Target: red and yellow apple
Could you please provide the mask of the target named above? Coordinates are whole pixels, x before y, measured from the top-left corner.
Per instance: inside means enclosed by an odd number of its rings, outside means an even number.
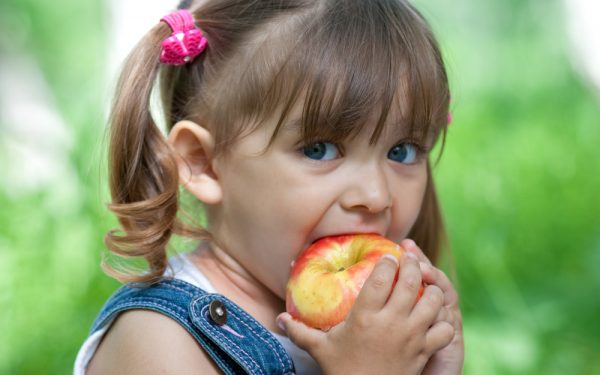
[[[373,234],[359,234],[357,235],[345,235],[322,238],[314,243],[299,255],[292,266],[286,292],[286,310],[293,317],[312,327],[326,331],[344,320],[350,311],[360,291],[373,269],[379,258],[385,254],[390,254],[399,259],[405,250],[397,244],[381,236]],[[416,299],[423,293],[422,287]]]

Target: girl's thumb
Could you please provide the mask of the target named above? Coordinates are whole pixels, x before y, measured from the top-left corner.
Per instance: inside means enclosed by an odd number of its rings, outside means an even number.
[[[311,353],[311,349],[313,349],[322,338],[324,334],[322,331],[308,327],[303,323],[292,318],[289,313],[282,313],[277,317],[276,321],[278,325],[287,335],[290,340],[299,347]]]

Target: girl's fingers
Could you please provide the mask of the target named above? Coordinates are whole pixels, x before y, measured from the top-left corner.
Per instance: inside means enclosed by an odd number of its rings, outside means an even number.
[[[445,321],[441,321],[434,324],[427,332],[425,336],[425,347],[427,352],[432,353],[442,349],[451,343],[455,335],[455,330],[453,326],[449,323]]]
[[[457,304],[458,300],[458,295],[451,282],[444,272],[429,264],[425,263],[420,263],[420,267],[422,274],[423,280],[426,284],[437,285],[444,293],[444,305],[453,305]]]
[[[400,263],[400,268],[397,281],[388,302],[389,308],[395,312],[403,310],[409,312],[411,311],[416,302],[418,294],[422,286],[421,272],[419,266],[417,258],[409,253],[405,253],[401,258]]]
[[[313,353],[315,349],[324,338],[325,333],[321,331],[309,327],[299,321],[294,320],[289,313],[283,313],[278,316],[276,321],[280,328],[285,331],[289,339],[299,347],[311,353]]]
[[[448,307],[444,306],[443,305],[434,321],[434,323],[445,321],[453,325],[454,327],[454,324],[455,318],[453,313]]]
[[[379,311],[384,307],[391,291],[394,279],[398,271],[398,261],[394,256],[387,254],[381,257],[375,266],[372,272],[364,284],[357,298],[352,311],[359,314],[362,311]]]
[[[400,246],[407,250],[410,253],[414,254],[417,258],[419,261],[432,265],[431,261],[427,258],[423,252],[412,239],[406,239],[400,242]]]
[[[443,312],[444,294],[440,288],[435,285],[428,285],[425,289],[423,294],[411,313],[411,320],[423,328],[427,328],[433,325],[438,319],[442,319],[445,317]]]
[[[456,304],[458,300],[458,295],[451,282],[444,272],[433,266],[431,262],[413,240],[409,239],[406,239],[400,242],[400,245],[410,253],[415,254],[421,263],[420,265],[422,273],[423,282],[427,284],[434,284],[440,287],[444,293],[445,297],[445,305],[449,305]]]

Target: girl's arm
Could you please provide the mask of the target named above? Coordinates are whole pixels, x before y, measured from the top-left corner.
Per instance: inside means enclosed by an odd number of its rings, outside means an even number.
[[[382,257],[365,283],[347,319],[326,333],[309,327],[293,319],[286,313],[280,315],[279,321],[285,328],[290,339],[313,356],[326,374],[420,374],[432,356],[451,342],[455,335],[455,327],[443,318],[448,315],[444,308],[444,294],[438,285],[428,285],[419,301],[414,304],[422,282],[419,263],[414,254],[403,256],[396,286],[392,288],[393,281],[398,269],[398,262],[392,257]]]
[[[146,310],[131,310],[121,314],[112,325],[99,346],[86,371],[86,375],[105,374],[129,374],[133,375],[142,374],[221,374],[217,366],[190,334],[174,320],[162,314]]]

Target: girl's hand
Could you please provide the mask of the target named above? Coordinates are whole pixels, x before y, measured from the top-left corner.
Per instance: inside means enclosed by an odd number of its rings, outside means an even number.
[[[287,312],[278,316],[278,323],[287,333],[289,338],[298,346],[309,352],[319,364],[324,374],[420,374],[432,355],[439,352],[455,338],[455,327],[441,319],[444,302],[444,292],[436,285],[427,286],[420,300],[415,303],[422,281],[420,266],[416,256],[407,252],[401,259],[401,266],[396,285],[392,288],[394,278],[398,271],[398,262],[394,257],[386,256],[382,257],[365,283],[347,319],[327,332],[311,328],[293,319]]]
[[[444,302],[441,319],[448,322],[453,326],[455,334],[449,345],[433,354],[427,363],[422,374],[425,375],[453,375],[462,373],[464,357],[464,344],[461,313],[458,304],[458,295],[448,277],[440,270],[432,265],[432,264],[413,240],[404,240],[400,245],[419,259],[423,280],[426,284],[438,286],[443,291],[444,297]]]

